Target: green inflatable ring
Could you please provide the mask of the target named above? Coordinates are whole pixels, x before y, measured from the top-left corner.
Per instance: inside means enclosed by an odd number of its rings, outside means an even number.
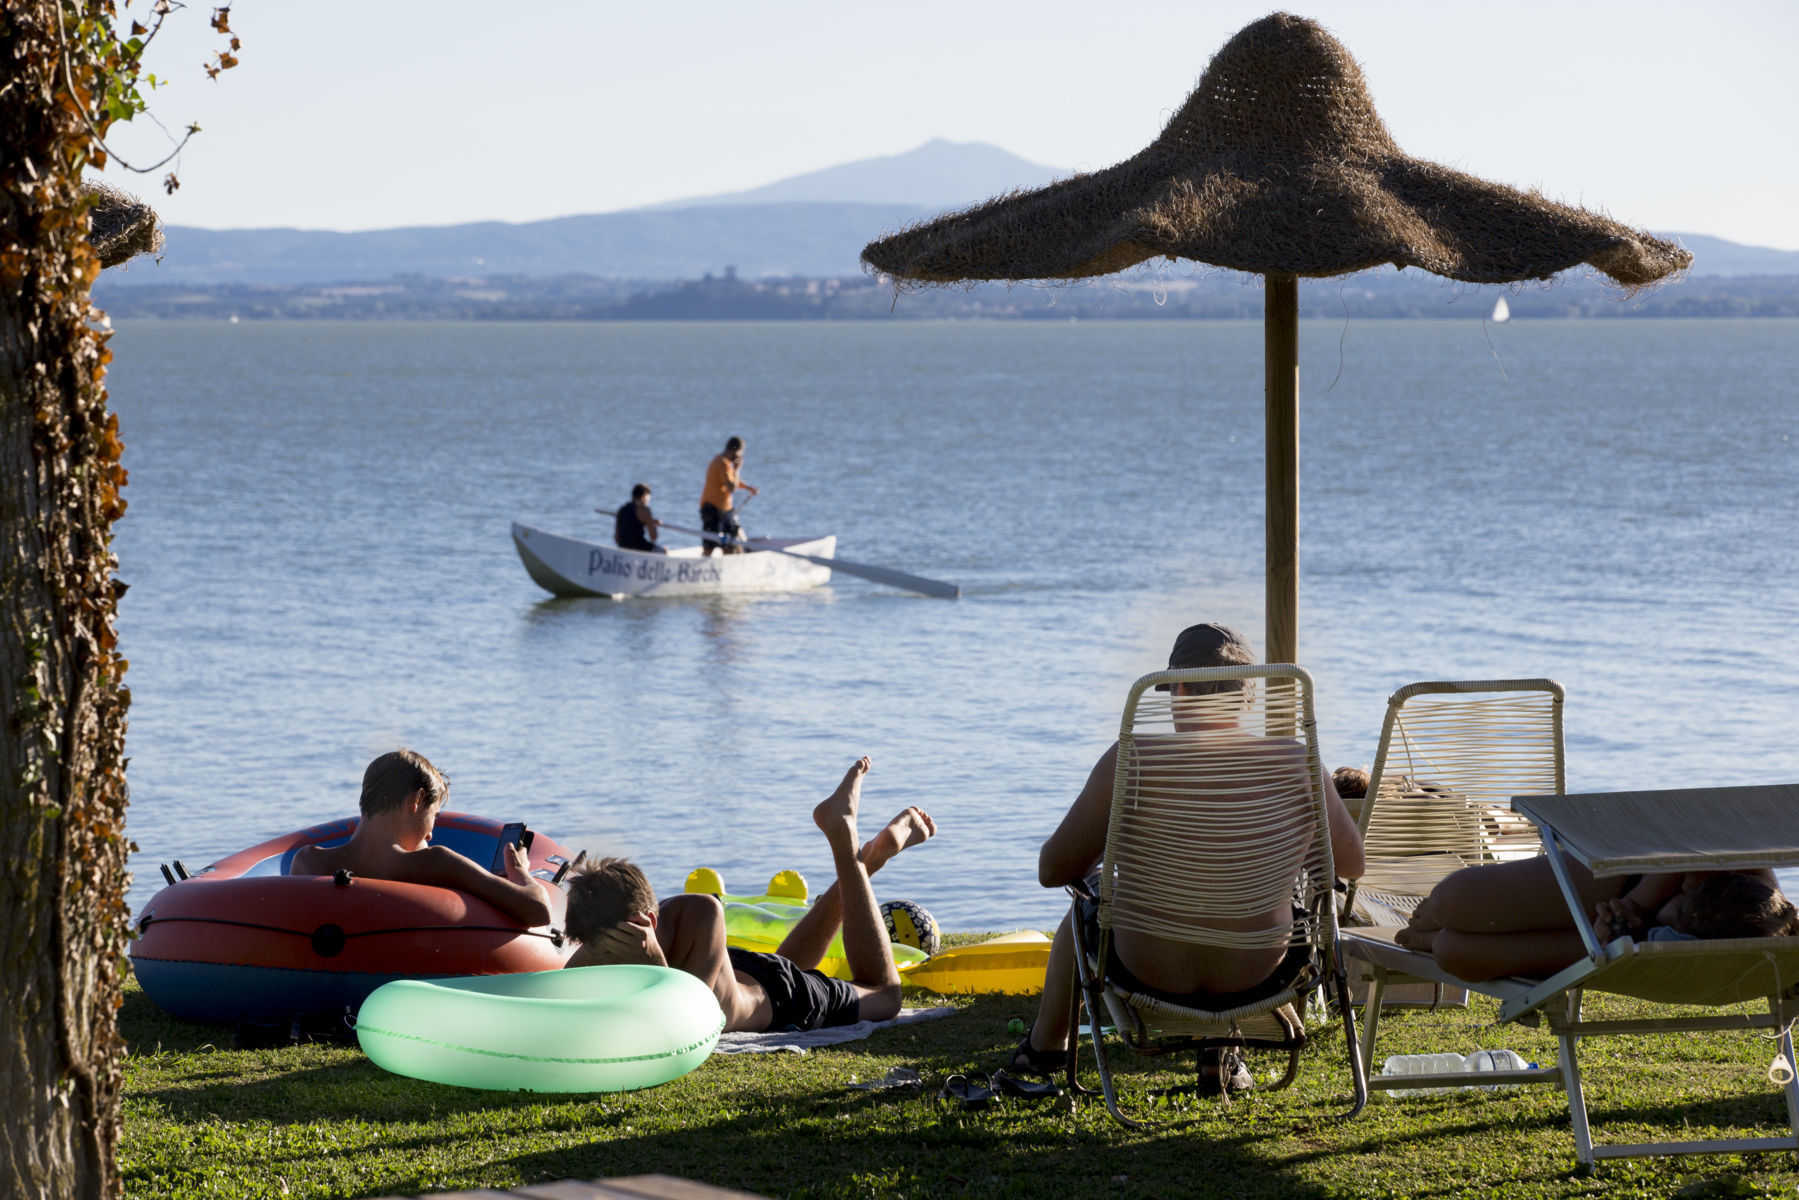
[[[609,965],[525,973],[391,982],[375,990],[361,1006],[355,1026],[360,1045],[371,1060],[389,1072],[462,1087],[541,1092],[596,1092],[633,1090],[665,1083],[693,1070],[710,1055],[725,1021],[712,990],[693,976],[675,969],[642,965]]]

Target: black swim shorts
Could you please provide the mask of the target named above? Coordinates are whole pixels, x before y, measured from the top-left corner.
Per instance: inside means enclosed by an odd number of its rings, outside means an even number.
[[[849,982],[827,976],[816,970],[802,970],[793,961],[776,954],[761,953],[730,947],[728,953],[732,967],[756,981],[768,995],[773,1010],[768,1031],[806,1030],[852,1024],[858,1021],[859,998],[855,988]]]
[[[744,533],[734,510],[721,510],[710,504],[701,504],[700,511],[703,532],[714,534],[733,539],[741,539]]]

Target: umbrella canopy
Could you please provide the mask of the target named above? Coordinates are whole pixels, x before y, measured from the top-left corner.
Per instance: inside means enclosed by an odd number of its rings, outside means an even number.
[[[931,220],[870,244],[862,251],[865,264],[904,283],[1080,278],[1115,272],[1161,255],[1267,275],[1268,561],[1268,659],[1293,662],[1297,651],[1297,278],[1340,275],[1389,263],[1479,284],[1537,279],[1586,263],[1629,289],[1648,285],[1691,264],[1686,250],[1600,215],[1404,155],[1377,114],[1357,62],[1337,40],[1311,20],[1277,12],[1244,28],[1219,50],[1191,95],[1153,144],[1121,164]]]

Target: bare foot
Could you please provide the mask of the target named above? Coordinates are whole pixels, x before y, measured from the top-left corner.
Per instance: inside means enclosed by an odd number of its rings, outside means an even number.
[[[887,825],[862,846],[859,857],[870,875],[901,851],[923,842],[935,834],[936,826],[931,817],[916,806],[907,808],[894,817]]]
[[[1427,953],[1434,953],[1434,942],[1438,931],[1433,929],[1424,929],[1408,926],[1395,931],[1394,939],[1397,944],[1403,947]]]
[[[1407,926],[1415,931],[1426,933],[1434,933],[1443,928],[1442,922],[1437,916],[1437,906],[1434,895],[1423,898],[1414,909],[1407,922]]]
[[[847,771],[837,789],[815,807],[813,814],[814,821],[835,849],[843,842],[854,849],[857,838],[857,820],[862,780],[871,767],[871,760],[865,756],[856,761]]]

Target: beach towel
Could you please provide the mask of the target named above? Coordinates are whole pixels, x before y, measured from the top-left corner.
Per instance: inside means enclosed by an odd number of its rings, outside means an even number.
[[[728,1032],[720,1036],[714,1052],[726,1054],[777,1052],[807,1053],[814,1048],[864,1039],[878,1029],[946,1017],[958,1011],[953,1005],[929,1008],[905,1008],[894,1018],[884,1021],[862,1021],[851,1024],[805,1031],[763,1032]]]

